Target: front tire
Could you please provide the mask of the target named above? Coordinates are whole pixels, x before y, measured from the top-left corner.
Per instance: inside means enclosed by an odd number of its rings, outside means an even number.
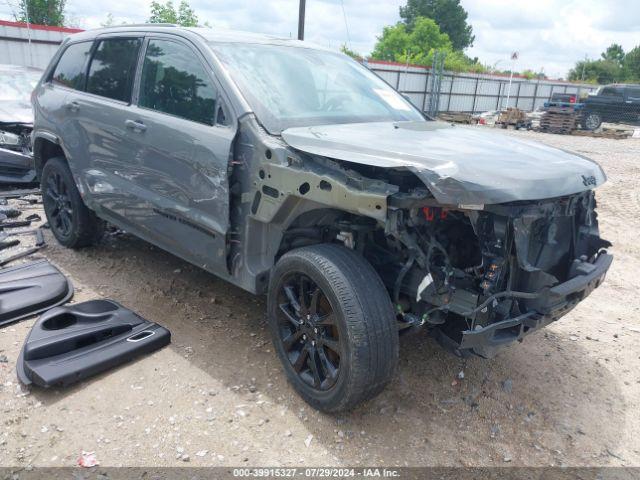
[[[377,395],[393,377],[398,362],[399,342],[395,316],[389,296],[379,276],[367,261],[352,250],[334,244],[322,244],[297,249],[287,253],[276,264],[271,275],[268,298],[268,319],[274,345],[291,385],[311,406],[325,412],[334,412],[351,409],[359,403]]]
[[[60,244],[69,248],[79,248],[91,245],[100,239],[104,230],[104,222],[97,217],[94,212],[88,209],[81,198],[68,165],[63,157],[56,157],[47,161],[43,169],[41,177],[41,188],[44,208],[51,231]]]
[[[586,130],[593,131],[600,127],[602,123],[602,119],[600,114],[593,112],[589,112],[584,115],[583,125]]]

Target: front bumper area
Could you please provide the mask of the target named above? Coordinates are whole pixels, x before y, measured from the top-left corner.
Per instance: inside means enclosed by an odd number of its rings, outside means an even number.
[[[462,341],[455,349],[455,353],[462,356],[466,356],[472,353],[487,358],[492,358],[499,349],[513,342],[522,340],[525,336],[557,320],[566,314],[603,282],[607,272],[613,262],[613,256],[607,253],[600,253],[589,272],[584,274],[580,274],[561,284],[540,291],[536,303],[536,308],[516,317],[500,321],[478,329],[462,331]]]

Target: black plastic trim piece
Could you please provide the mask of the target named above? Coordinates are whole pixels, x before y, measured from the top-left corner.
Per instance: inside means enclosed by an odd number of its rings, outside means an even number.
[[[44,311],[50,308],[67,302],[73,295],[74,291],[72,283],[54,266],[44,259],[0,270],[0,327],[19,320]]]
[[[65,387],[129,361],[141,355],[150,353],[170,343],[171,334],[167,329],[157,324],[146,320],[130,310],[111,300],[93,300],[82,303],[53,308],[40,317],[27,337],[17,362],[17,374],[20,381],[26,385],[35,384],[42,387]]]

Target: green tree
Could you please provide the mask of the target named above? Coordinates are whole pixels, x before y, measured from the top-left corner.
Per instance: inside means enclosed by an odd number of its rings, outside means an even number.
[[[454,49],[448,35],[441,32],[435,21],[430,18],[420,17],[415,20],[412,31],[408,31],[406,25],[400,22],[393,26],[384,27],[382,36],[378,40],[372,53],[372,59],[429,66],[432,64],[435,51],[445,52],[445,69],[455,71],[485,71],[486,69],[476,61],[470,58],[460,51]]]
[[[198,26],[198,18],[194,11],[186,0],[181,1],[177,9],[174,6],[172,1],[170,0],[163,4],[154,0],[151,3],[151,15],[149,19],[149,23],[166,23],[175,24],[187,27],[193,27]]]
[[[621,45],[614,43],[607,48],[606,51],[601,54],[602,59],[611,61],[616,62],[622,64],[624,59],[625,55],[624,51]]]
[[[346,44],[342,44],[341,48],[340,46],[340,51],[345,54],[356,60],[360,60],[364,57],[357,52],[349,48],[348,48]]]
[[[583,81],[591,83],[605,84],[619,82],[624,79],[622,66],[617,61],[600,59],[602,60],[585,60],[577,62],[574,68],[569,71],[568,79],[572,81]]]
[[[462,50],[472,45],[475,38],[473,34],[472,26],[467,23],[467,19],[468,15],[466,11],[460,4],[460,0],[408,0],[406,6],[400,8],[400,15],[409,32],[414,29],[418,17],[425,17],[433,19],[439,27],[440,31],[448,35],[454,50]]]
[[[64,26],[65,18],[65,8],[66,0],[20,0],[18,7],[18,13],[15,17],[17,21],[50,26]]]
[[[623,67],[624,77],[627,81],[636,82],[640,82],[640,45],[639,45],[629,51],[625,56],[623,62]]]

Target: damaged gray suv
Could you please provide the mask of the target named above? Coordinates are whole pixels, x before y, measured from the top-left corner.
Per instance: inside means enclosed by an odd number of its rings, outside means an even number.
[[[605,250],[611,244],[599,237],[593,189],[606,181],[601,167],[584,157],[477,128],[455,126],[431,121],[376,75],[346,56],[292,40],[203,29],[133,25],[79,33],[66,39],[34,92],[34,154],[43,192],[44,207],[53,233],[62,245],[76,249],[98,240],[106,220],[250,292],[268,295],[268,320],[275,348],[293,388],[311,405],[326,412],[347,409],[379,393],[393,376],[399,356],[399,333],[427,328],[444,346],[460,356],[475,354],[486,357],[565,315],[601,283],[613,259]]]

